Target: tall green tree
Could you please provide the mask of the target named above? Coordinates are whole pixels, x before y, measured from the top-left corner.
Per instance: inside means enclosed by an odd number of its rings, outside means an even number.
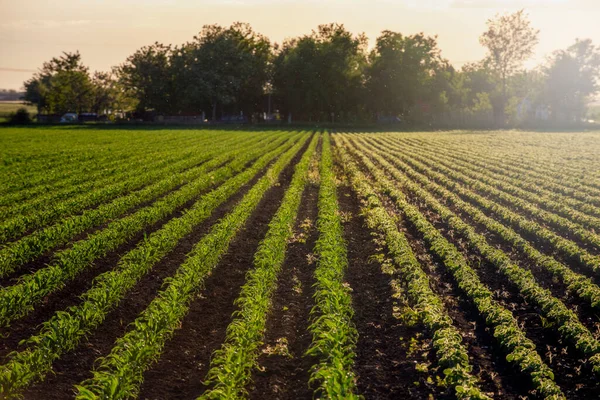
[[[480,36],[480,43],[489,50],[485,61],[497,75],[500,82],[502,94],[501,103],[494,110],[499,123],[505,124],[505,110],[508,100],[508,90],[509,80],[522,66],[525,61],[530,58],[538,41],[539,31],[533,28],[523,9],[512,14],[498,15],[493,19],[487,20],[487,31]]]
[[[441,57],[436,38],[426,36],[422,33],[409,36],[405,36],[400,33],[384,30],[377,40],[375,48],[370,55],[370,64],[367,75],[369,96],[374,110],[391,115],[402,115],[406,118],[416,118],[424,111],[429,113],[434,109],[441,109],[447,101],[446,97],[446,86],[453,72],[448,62]]]
[[[95,72],[92,76],[93,93],[91,111],[101,114],[107,111],[126,110],[130,110],[135,109],[137,104],[136,100],[130,97],[127,91],[119,81],[114,70],[109,72]]]
[[[325,120],[341,118],[347,120],[358,114],[362,102],[364,83],[364,71],[366,64],[366,50],[367,40],[364,35],[354,36],[339,24],[319,25],[317,30],[308,35],[286,41],[274,60],[273,84],[275,93],[286,112],[290,112],[300,119],[310,119]]]
[[[24,83],[25,89],[25,100],[38,106],[38,112],[45,112],[61,114],[69,111],[80,112],[89,110],[92,102],[93,92],[93,87],[87,67],[82,64],[80,52],[70,53],[65,52],[60,57],[56,57],[44,63],[42,68],[29,80]]]
[[[117,68],[118,81],[128,90],[128,95],[137,100],[137,111],[154,111],[158,113],[169,113],[177,108],[177,94],[174,89],[174,76],[175,72],[171,67],[172,46],[156,42],[152,45],[143,47],[127,58],[126,62]]]
[[[207,25],[194,39],[177,50],[173,62],[178,74],[177,85],[179,91],[185,95],[185,109],[199,111],[206,104],[210,104],[213,121],[217,116],[218,107],[229,107],[233,110],[245,112],[247,115],[260,110],[261,102],[269,75],[269,64],[271,56],[271,45],[267,38],[253,31],[249,24],[236,22],[229,27],[217,25]]]

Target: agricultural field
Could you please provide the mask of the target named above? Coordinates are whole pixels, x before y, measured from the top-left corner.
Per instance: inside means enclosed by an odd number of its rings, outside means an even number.
[[[18,101],[0,101],[0,122],[2,122],[9,119],[10,116],[16,112],[19,108],[23,108],[27,109],[31,116],[35,116],[37,113],[37,108],[34,106],[28,105]]]
[[[121,129],[78,127],[0,128],[0,374],[0,398],[49,399],[310,399],[315,398],[364,399],[592,399],[600,396],[600,133],[462,132],[385,133],[272,130]]]

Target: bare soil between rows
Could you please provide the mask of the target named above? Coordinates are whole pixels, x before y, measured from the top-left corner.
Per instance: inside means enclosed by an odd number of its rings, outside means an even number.
[[[24,394],[24,399],[59,399],[70,398],[73,393],[73,386],[92,376],[91,371],[97,358],[108,354],[112,348],[116,339],[126,333],[129,324],[143,311],[156,295],[162,286],[164,278],[173,275],[191,249],[210,229],[217,221],[230,211],[256,181],[263,175],[268,167],[263,169],[247,184],[233,196],[215,210],[207,220],[197,226],[192,233],[181,240],[173,251],[157,264],[149,274],[144,277],[126,297],[115,310],[111,311],[102,325],[88,337],[73,351],[66,354],[52,365],[54,372],[48,375],[44,381],[30,387]],[[11,328],[11,335],[2,342],[2,352],[7,353],[11,350],[25,348],[17,345],[20,340],[27,338],[36,332],[39,324],[51,317],[55,311],[77,303],[80,294],[91,285],[94,277],[113,268],[121,257],[128,251],[132,249],[147,235],[158,229],[169,220],[178,217],[203,194],[199,193],[195,198],[161,221],[137,235],[130,241],[95,263],[94,267],[81,274],[63,290],[50,296],[44,304],[27,317],[15,323]],[[257,218],[257,214],[264,213],[268,215],[269,207],[276,207],[282,194],[279,193],[290,179],[293,165],[289,165],[280,176],[282,184],[268,191],[259,208],[250,223],[262,226],[268,223]],[[251,241],[253,237],[245,232],[255,230],[247,228],[239,234]],[[234,242],[233,255],[244,253],[243,246],[236,251]],[[297,162],[301,152],[292,161]],[[212,277],[207,282],[208,286]]]
[[[278,183],[269,189],[243,228],[231,243],[227,252],[212,273],[205,281],[205,288],[191,306],[179,329],[165,347],[157,364],[144,374],[144,381],[138,398],[147,400],[178,399],[194,399],[206,390],[203,380],[209,370],[211,357],[224,341],[227,327],[232,320],[232,314],[237,308],[234,303],[239,295],[241,287],[244,283],[247,271],[252,267],[254,254],[268,230],[268,224],[278,208],[292,178],[295,166],[308,146],[309,140],[297,154],[280,175]]]
[[[304,191],[294,230],[297,237],[288,247],[285,260],[278,279],[278,286],[274,294],[271,312],[267,319],[266,330],[262,352],[258,359],[260,370],[254,372],[253,381],[249,390],[249,398],[258,400],[267,399],[313,399],[313,392],[309,386],[310,368],[317,360],[313,357],[305,355],[311,343],[312,337],[308,329],[310,322],[310,311],[313,305],[315,260],[312,256],[318,235],[316,224],[318,213],[317,203],[318,199],[318,186],[309,183]]]

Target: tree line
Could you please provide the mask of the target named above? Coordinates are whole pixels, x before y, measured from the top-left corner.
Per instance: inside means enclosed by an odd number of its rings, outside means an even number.
[[[567,49],[555,51],[541,66],[526,71],[523,66],[533,53],[539,34],[522,10],[512,14],[499,15],[487,21],[487,30],[480,36],[480,42],[488,51],[483,60],[456,68],[442,55],[435,37],[422,34],[407,35],[387,30],[382,32],[371,51],[365,34],[354,35],[340,23],[321,25],[311,33],[276,44],[244,23],[235,23],[228,27],[208,25],[189,42],[178,46],[157,43],[142,47],[111,71],[90,73],[78,53],[66,53],[45,63],[38,73],[25,83],[25,100],[37,105],[43,113],[133,111],[141,115],[204,115],[215,121],[227,115],[244,115],[251,118],[276,109],[283,118],[293,117],[293,121],[384,122],[402,121],[418,124],[484,125],[515,126],[542,121],[571,123],[582,121],[586,115],[586,104],[599,92],[600,50],[590,39],[578,40]]]

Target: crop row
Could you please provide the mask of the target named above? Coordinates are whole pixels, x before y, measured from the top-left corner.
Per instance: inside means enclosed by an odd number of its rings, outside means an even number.
[[[472,171],[473,165],[478,166],[478,175],[487,183],[498,187],[503,191],[532,203],[538,204],[547,210],[554,212],[590,229],[600,230],[600,210],[587,201],[576,200],[569,196],[557,196],[556,191],[541,188],[542,180],[533,180],[522,174],[512,174],[508,172],[501,173],[500,168],[491,168],[484,163],[480,164],[472,160],[464,160],[453,154],[440,155],[433,150],[427,150],[422,147],[418,148],[411,147],[420,153],[426,153],[429,157],[433,157],[443,165],[453,167],[466,174]],[[561,227],[569,224],[558,221]],[[573,224],[573,229],[582,229]]]
[[[527,240],[522,237],[509,227],[486,215],[482,211],[463,200],[459,196],[467,197],[468,190],[452,182],[441,174],[433,172],[420,164],[414,164],[421,168],[422,173],[418,173],[398,158],[393,158],[393,164],[410,178],[431,192],[436,193],[439,197],[452,204],[461,212],[470,216],[476,224],[481,224],[487,230],[496,234],[504,241],[523,252],[524,256],[531,260],[535,265],[548,271],[556,278],[563,281],[571,292],[589,303],[593,308],[600,308],[600,288],[589,278],[575,272],[567,266],[559,262],[552,257],[544,254],[538,250]],[[501,216],[505,219],[510,219],[510,210],[504,208],[495,210],[497,216]],[[442,183],[443,185],[436,184],[432,180]],[[490,204],[490,200],[482,200]],[[489,205],[485,209],[489,209],[493,206]]]
[[[27,158],[28,162],[23,162],[27,170],[21,174],[13,164],[6,172],[7,179],[0,188],[2,196],[16,194],[23,190],[36,192],[37,188],[44,189],[68,187],[81,181],[73,178],[73,174],[77,174],[79,178],[83,176],[108,167],[112,168],[129,159],[132,154],[137,154],[141,152],[160,154],[165,148],[183,146],[191,147],[199,138],[189,137],[184,138],[173,136],[156,139],[129,137],[127,145],[98,154],[98,145],[87,151],[78,151],[71,141],[67,142],[70,153],[61,150],[56,155],[57,162],[52,164],[42,156],[44,148],[37,150],[28,148],[33,154],[32,158]],[[19,154],[20,159],[25,158]],[[88,140],[89,136],[83,139]],[[207,136],[215,136],[211,134]]]
[[[126,161],[114,166],[108,166],[94,173],[89,173],[85,171],[78,173],[73,170],[70,184],[65,187],[58,187],[51,185],[44,186],[42,185],[7,196],[0,200],[0,216],[4,219],[10,216],[29,213],[41,206],[47,207],[49,203],[55,206],[57,201],[73,197],[82,193],[104,187],[112,183],[133,177],[137,174],[155,169],[159,169],[179,161],[185,161],[196,154],[186,142],[168,150],[157,153],[152,152],[137,154],[131,157]],[[212,140],[202,140],[197,146],[202,146],[208,143],[212,143]]]
[[[134,322],[127,334],[118,339],[110,354],[98,361],[97,367],[93,372],[93,377],[77,386],[78,393],[76,397],[82,399],[111,398],[116,399],[133,397],[137,394],[145,370],[159,358],[165,344],[181,324],[195,295],[202,289],[204,280],[216,266],[221,256],[228,248],[231,241],[242,228],[268,190],[276,183],[281,172],[290,162],[306,141],[306,137],[289,150],[272,165],[266,173],[246,194],[233,210],[212,227],[210,231],[196,244],[174,276],[166,279],[164,287]]]
[[[241,171],[251,158],[241,157],[224,166],[185,185],[179,189],[158,200],[151,205],[140,209],[124,218],[113,221],[104,229],[91,235],[87,239],[74,243],[71,247],[56,254],[52,262],[46,267],[39,270],[32,274],[21,277],[17,284],[0,290],[0,326],[5,326],[13,320],[26,314],[47,295],[61,288],[83,270],[91,265],[93,261],[113,250],[131,238],[137,233],[168,216],[174,211],[199,195],[199,193]]]
[[[245,283],[236,302],[238,306],[234,320],[228,325],[225,342],[219,350],[214,353],[206,379],[204,383],[210,387],[201,398],[206,399],[241,399],[247,396],[246,387],[251,379],[252,372],[258,367],[257,360],[265,329],[268,314],[271,309],[272,297],[277,285],[278,275],[284,263],[287,245],[292,235],[304,189],[307,182],[309,165],[314,155],[319,135],[314,135],[308,150],[296,166],[294,175],[279,208],[269,224],[269,229],[254,255],[254,268],[247,273]]]
[[[466,223],[422,188],[419,184],[412,182],[400,173],[389,163],[384,160],[385,156],[378,154],[377,159],[396,180],[397,184],[409,191],[425,205],[439,216],[455,232],[461,235],[471,249],[479,253],[513,284],[528,302],[537,306],[541,315],[545,317],[564,339],[570,342],[584,355],[588,357],[594,372],[600,374],[600,344],[593,335],[578,319],[575,313],[567,308],[561,301],[553,296],[550,291],[541,287],[536,281],[532,273],[523,269],[513,262],[508,255],[488,243],[483,235],[476,233],[475,229]]]
[[[210,161],[178,174],[179,166],[162,170],[160,174],[164,178],[144,188],[117,198],[94,209],[86,210],[81,214],[68,217],[53,225],[35,232],[9,244],[0,250],[0,276],[5,276],[19,269],[23,264],[48,251],[60,245],[67,243],[77,235],[89,229],[112,220],[142,204],[160,196],[184,184],[191,182],[226,162],[239,156],[245,151],[250,151],[259,146],[264,146],[262,140],[257,143],[241,144],[239,149],[231,152],[228,147],[219,146],[208,151],[199,153],[198,158],[203,159],[211,157]],[[138,176],[142,180],[148,179],[148,175],[156,175],[152,170],[148,174]]]
[[[78,213],[92,206],[108,201],[131,191],[136,190],[159,179],[192,167],[209,159],[212,151],[211,150],[171,164],[169,159],[160,161],[154,166],[152,162],[148,171],[142,164],[139,170],[127,171],[121,176],[115,176],[111,183],[93,190],[84,192],[76,196],[57,203],[51,204],[31,214],[23,213],[4,221],[0,226],[0,243],[13,239],[24,233],[33,229],[43,227],[64,217]]]
[[[563,399],[564,395],[554,381],[554,375],[552,371],[543,361],[536,350],[535,344],[527,337],[510,311],[505,308],[495,299],[493,294],[480,280],[475,270],[471,268],[464,257],[421,213],[418,208],[410,204],[403,193],[397,189],[395,184],[363,154],[353,151],[354,156],[361,160],[372,175],[377,188],[391,198],[398,209],[423,237],[433,253],[442,259],[443,264],[454,278],[458,286],[473,303],[480,314],[491,329],[493,335],[500,345],[507,353],[507,360],[515,364],[521,371],[530,375],[533,385],[540,396],[550,399]]]
[[[568,258],[576,261],[584,267],[596,272],[600,269],[600,257],[592,254],[578,246],[575,242],[564,238],[535,222],[512,211],[508,208],[500,205],[493,201],[487,199],[471,190],[465,190],[464,194],[465,198],[487,211],[495,214],[501,220],[511,225],[554,248]],[[484,191],[494,197],[508,197],[490,185],[486,185],[475,179],[467,177],[446,167],[440,165],[418,155],[408,155],[396,152],[391,153],[401,158],[417,170],[425,171],[421,163],[426,163],[445,174],[431,174],[434,180],[448,177],[457,182],[461,182],[463,186]],[[520,204],[519,200],[511,196],[513,200]]]
[[[338,147],[338,153],[353,188],[363,203],[361,210],[370,229],[377,232],[383,236],[395,266],[395,275],[399,276],[405,288],[405,292],[411,301],[420,321],[433,335],[433,342],[439,364],[443,371],[445,386],[453,388],[457,398],[462,399],[489,399],[478,386],[478,379],[472,375],[472,367],[469,362],[469,356],[460,333],[449,316],[440,297],[436,295],[430,286],[430,282],[428,277],[417,260],[404,234],[399,231],[393,218],[384,208],[377,194],[369,183],[367,178],[349,157],[344,149]]]
[[[312,334],[312,342],[307,353],[317,358],[317,363],[313,366],[309,382],[318,384],[315,394],[327,398],[352,399],[359,398],[356,394],[355,374],[352,369],[355,355],[355,349],[358,333],[353,322],[353,309],[349,288],[344,283],[344,275],[348,265],[346,244],[343,237],[343,230],[337,197],[335,175],[333,171],[333,162],[331,150],[330,135],[326,132],[323,137],[320,169],[320,184],[318,202],[317,230],[319,234],[315,247],[317,262],[315,273],[315,281],[314,305],[311,311],[311,321],[309,329]]]
[[[35,380],[42,379],[51,369],[53,361],[59,358],[65,353],[75,348],[83,337],[89,334],[105,320],[107,314],[120,303],[128,291],[162,259],[168,255],[182,238],[211,214],[213,210],[237,192],[268,164],[271,160],[282,152],[282,148],[266,153],[250,168],[232,178],[218,188],[204,195],[180,217],[171,220],[120,259],[116,268],[97,277],[94,282],[93,287],[83,294],[81,303],[62,312],[58,312],[48,321],[44,323],[39,333],[28,340],[29,347],[24,351],[11,354],[9,363],[3,366],[0,372],[0,387],[6,387],[6,393],[15,394]]]
[[[497,155],[491,153],[489,144],[472,147],[465,146],[466,142],[460,142],[459,146],[453,146],[446,142],[444,148],[450,150],[453,155],[460,154],[464,160],[480,160],[479,166],[501,166],[518,174],[526,174],[544,181],[550,178],[555,182],[562,185],[566,180],[570,188],[591,194],[596,193],[600,187],[600,182],[593,174],[583,177],[581,166],[577,167],[573,167],[567,164],[562,164],[556,165],[555,161],[551,162],[545,162],[538,157],[532,159],[528,159],[521,156],[514,156],[510,152]],[[417,146],[423,146],[434,147],[441,144],[420,140],[416,140]]]

